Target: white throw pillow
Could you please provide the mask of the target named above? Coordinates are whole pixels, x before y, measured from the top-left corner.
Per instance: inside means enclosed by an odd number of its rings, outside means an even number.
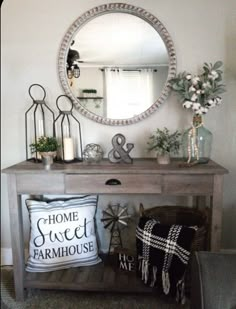
[[[67,200],[39,201],[29,199],[25,201],[29,212],[31,229],[30,233],[29,256],[26,267],[26,270],[30,272],[48,272],[72,267],[89,266],[102,262],[98,255],[97,241],[94,221],[97,203],[97,195],[87,195]]]

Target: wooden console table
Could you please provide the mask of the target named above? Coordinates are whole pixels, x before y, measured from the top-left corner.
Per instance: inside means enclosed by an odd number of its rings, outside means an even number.
[[[212,251],[220,250],[221,236],[222,202],[223,192],[223,176],[229,171],[212,161],[206,164],[189,167],[181,167],[179,161],[174,161],[169,165],[158,165],[155,159],[134,159],[133,164],[112,164],[107,159],[97,164],[89,164],[85,162],[72,164],[61,164],[55,163],[50,171],[46,171],[41,163],[23,162],[2,170],[7,173],[12,245],[16,299],[24,300],[24,288],[30,287],[34,288],[57,289],[109,291],[122,290],[127,292],[127,285],[133,292],[150,290],[132,275],[128,279],[121,273],[118,278],[114,279],[115,273],[103,263],[96,266],[71,269],[48,273],[27,273],[25,270],[23,228],[22,208],[20,200],[21,194],[33,194],[38,195],[47,194],[155,194],[181,196],[211,196],[211,230],[210,247]]]

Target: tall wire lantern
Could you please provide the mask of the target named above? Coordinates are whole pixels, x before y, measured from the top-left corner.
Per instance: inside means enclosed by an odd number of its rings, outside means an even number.
[[[25,113],[25,133],[26,155],[26,160],[31,160],[35,162],[40,162],[41,160],[40,154],[36,151],[35,153],[31,154],[30,144],[36,143],[39,137],[44,136],[53,136],[53,131],[54,133],[53,127],[55,119],[54,113],[47,105],[45,101],[46,96],[46,92],[43,86],[39,84],[32,84],[29,88],[28,92],[33,102],[29,109]],[[38,97],[42,99],[36,99],[35,96],[40,96]]]
[[[56,118],[54,122],[54,134],[58,141],[61,146],[61,148],[57,157],[57,160],[63,162],[68,163],[75,162],[79,162],[83,161],[82,149],[82,145],[81,128],[80,123],[77,118],[73,114],[73,104],[70,98],[66,95],[60,95],[56,101],[56,105],[59,111],[59,115]],[[68,102],[69,101],[70,105],[68,108]],[[67,100],[61,100],[61,99],[65,98]],[[59,99],[61,102],[59,107]]]

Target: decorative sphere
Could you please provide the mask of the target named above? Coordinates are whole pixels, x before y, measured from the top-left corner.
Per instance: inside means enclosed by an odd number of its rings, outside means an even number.
[[[90,163],[94,162],[98,162],[102,160],[104,154],[103,150],[100,145],[91,143],[91,144],[86,145],[86,146],[83,152],[83,156],[84,160]]]

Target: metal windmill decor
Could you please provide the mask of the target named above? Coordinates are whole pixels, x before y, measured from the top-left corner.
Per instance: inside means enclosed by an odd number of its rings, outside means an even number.
[[[121,230],[122,229],[128,226],[128,222],[131,216],[131,215],[128,214],[127,206],[122,206],[118,203],[119,204],[112,205],[108,205],[107,210],[103,210],[103,216],[101,220],[104,224],[104,228],[110,230],[111,235],[109,247],[109,253],[112,253],[116,247],[122,247]]]

